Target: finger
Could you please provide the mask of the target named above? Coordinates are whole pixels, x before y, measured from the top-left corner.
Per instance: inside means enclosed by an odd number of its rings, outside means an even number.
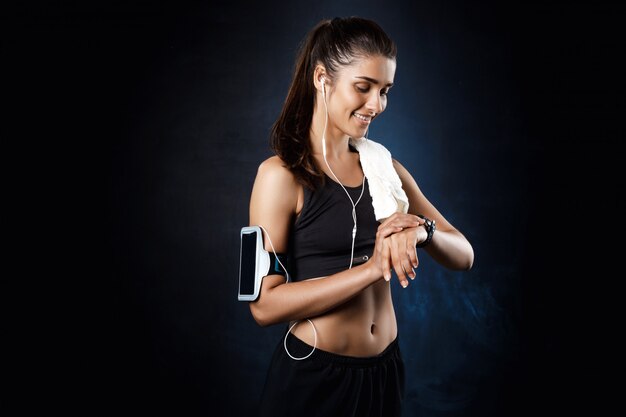
[[[407,288],[409,284],[406,273],[402,267],[402,263],[401,265],[400,263],[398,269],[394,268],[398,277],[400,284],[403,288]]]
[[[385,226],[394,222],[398,217],[397,214],[399,213],[395,213],[385,219],[381,224],[381,226]]]
[[[391,261],[399,281],[402,287],[405,288],[408,286],[408,281],[407,277],[406,272],[402,264],[402,257],[403,249],[401,252],[397,240],[392,237],[391,254]]]
[[[394,213],[393,219],[403,219],[413,221],[411,220],[418,221],[423,221],[425,220],[416,215],[408,213]]]
[[[417,252],[416,243],[410,240],[407,240],[406,251],[408,259],[410,264],[413,268],[417,268],[419,263],[418,257],[417,256]]]
[[[397,261],[393,263],[395,271],[401,286],[405,289],[408,285],[408,280],[405,273],[401,263]]]
[[[411,218],[416,221],[417,221],[418,225],[419,223],[420,225],[425,223],[425,219],[421,217],[414,215],[413,214]]]
[[[412,280],[415,278],[415,272],[413,268],[413,259],[411,259],[411,252],[416,252],[416,247],[411,248],[411,242],[414,242],[416,240],[411,238],[411,234],[405,234],[397,237],[398,245],[398,254],[404,272],[406,276]]]
[[[421,224],[425,221],[417,216],[410,215],[406,215],[408,216],[403,216],[396,219],[391,223],[397,226],[404,227],[416,227],[420,225]]]
[[[413,225],[417,225],[422,224],[426,221],[418,216],[406,213],[398,213],[396,212],[386,219],[385,219],[381,225],[385,226],[390,224],[394,224],[399,225],[403,227],[410,227]]]
[[[408,280],[405,278],[400,282],[403,288],[406,288],[408,285]],[[408,276],[408,274],[403,264],[401,264],[402,269],[405,276]]]
[[[377,236],[377,241],[381,240],[390,236],[393,234],[403,230],[403,228],[398,226],[390,225],[382,226],[382,225],[378,227]]]
[[[409,279],[413,280],[415,277],[415,272],[410,262],[410,258],[405,254],[405,258],[401,260],[401,265],[405,274]]]
[[[391,255],[389,246],[387,241],[384,241],[382,245],[381,256],[381,267],[383,272],[383,276],[385,280],[389,282],[391,278],[391,272],[390,261]]]
[[[390,227],[394,229],[393,233],[396,233],[405,229],[410,228],[414,228],[420,226],[420,224],[409,219],[401,219],[389,224],[385,227]]]

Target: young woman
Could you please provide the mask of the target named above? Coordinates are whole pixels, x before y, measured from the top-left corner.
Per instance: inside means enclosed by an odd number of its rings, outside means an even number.
[[[446,220],[424,195],[409,172],[395,159],[389,161],[389,168],[401,186],[400,195],[408,200],[408,213],[400,203],[396,211],[378,220],[373,194],[375,178],[364,175],[363,157],[353,141],[364,138],[370,124],[385,110],[396,67],[396,45],[374,21],[356,17],[323,20],[310,31],[300,49],[292,82],[281,114],[272,129],[271,142],[275,155],[260,164],[250,200],[250,224],[263,226],[266,250],[290,255],[289,282],[282,275],[269,275],[263,279],[259,298],[250,304],[251,314],[261,326],[289,322],[285,335],[275,350],[261,399],[260,412],[261,416],[400,416],[404,384],[404,368],[397,341],[397,325],[390,289],[391,269],[395,271],[401,286],[407,288],[418,265],[417,247],[421,247],[440,264],[450,269],[468,270],[473,264],[473,250],[466,238]]]

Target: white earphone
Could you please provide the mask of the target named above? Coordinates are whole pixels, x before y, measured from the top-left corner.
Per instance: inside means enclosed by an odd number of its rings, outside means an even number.
[[[350,201],[352,206],[352,215],[354,223],[352,231],[352,237],[351,254],[349,268],[350,270],[352,268],[354,253],[354,249],[357,227],[356,206],[360,201],[363,195],[365,182],[365,176],[363,179],[360,196],[355,203],[350,195],[339,179],[337,177],[330,166],[326,157],[326,149],[325,134],[328,123],[328,109],[325,96],[325,76],[321,76],[320,81],[322,84],[322,92],[324,100],[324,104],[326,109],[324,130],[322,136],[322,148],[324,160],[329,170],[337,182],[343,189]]]

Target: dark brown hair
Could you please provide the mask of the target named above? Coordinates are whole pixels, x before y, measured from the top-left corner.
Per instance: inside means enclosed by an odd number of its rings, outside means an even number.
[[[312,77],[317,64],[321,64],[325,67],[327,79],[332,82],[337,72],[341,67],[349,65],[358,59],[370,56],[382,56],[392,59],[396,59],[397,49],[395,44],[377,23],[367,19],[355,17],[322,20],[310,31],[300,45],[294,69],[292,81],[280,115],[272,127],[270,141],[271,148],[284,162],[301,184],[314,190],[324,179],[324,175],[316,166],[309,139],[309,131],[311,126],[316,93]]]

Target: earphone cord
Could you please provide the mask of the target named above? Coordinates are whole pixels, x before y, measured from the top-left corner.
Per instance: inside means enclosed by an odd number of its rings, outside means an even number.
[[[364,191],[365,179],[365,175],[363,178],[361,193],[356,203],[355,204],[350,195],[346,189],[336,176],[329,164],[326,158],[326,154],[325,133],[327,128],[328,118],[328,110],[325,96],[325,92],[323,95],[325,108],[326,108],[325,117],[325,125],[322,138],[322,147],[324,160],[328,168],[335,179],[343,189],[346,194],[351,202],[353,208],[352,213],[354,224],[352,232],[352,240],[350,262],[349,269],[351,269],[353,264],[355,240],[357,229],[356,206],[359,202],[363,195]]]
[[[337,182],[342,188],[348,197],[352,205],[352,216],[354,223],[352,234],[352,240],[350,262],[349,269],[351,269],[353,264],[355,240],[357,228],[356,206],[360,201],[364,193],[365,177],[363,177],[362,188],[359,197],[355,203],[346,189],[339,180],[327,161],[326,154],[325,132],[326,132],[328,121],[328,110],[325,96],[325,92],[323,95],[326,112],[325,113],[325,124],[322,138],[323,158],[329,170]],[[283,343],[285,351],[291,359],[299,361],[309,358],[314,352],[317,346],[317,331],[315,325],[310,319],[305,319],[309,322],[313,329],[314,335],[314,346],[310,353],[303,357],[298,358],[291,355],[287,347],[287,339],[292,330],[300,321],[295,321],[289,328],[285,335]],[[276,252],[268,232],[261,226],[268,238],[269,243],[275,255],[276,255]],[[284,266],[276,256],[278,262],[285,271],[287,275],[287,283],[289,280],[289,274]]]
[[[287,347],[287,338],[290,333],[295,326],[299,323],[299,321],[295,321],[288,330],[285,336],[283,344],[284,344],[284,348],[288,356],[294,360],[302,360],[306,359],[311,356],[314,352],[316,348],[317,344],[317,331],[314,324],[310,319],[306,319],[311,325],[313,329],[314,335],[314,344],[313,348],[310,353],[303,357],[298,358],[293,356],[289,351]],[[270,236],[266,229],[260,225],[259,226],[265,233],[267,237],[273,252],[276,257],[276,259],[286,273],[286,282],[289,282],[290,278],[289,274],[287,270],[278,257]]]

